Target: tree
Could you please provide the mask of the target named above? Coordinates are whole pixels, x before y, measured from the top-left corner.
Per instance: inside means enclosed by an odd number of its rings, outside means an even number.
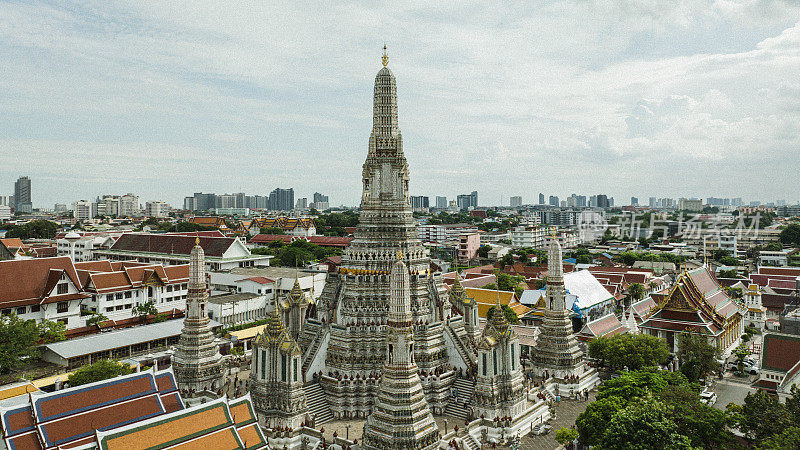
[[[781,243],[786,245],[793,246],[800,246],[800,223],[791,223],[784,228],[781,232],[779,238]]]
[[[91,317],[86,320],[86,325],[88,326],[92,326],[103,322],[108,320],[108,318],[104,315],[100,313],[94,312],[92,312]]]
[[[74,387],[115,377],[128,374],[133,373],[134,369],[127,365],[122,364],[116,361],[105,359],[80,368],[67,377],[70,387]]]
[[[53,239],[58,231],[59,225],[48,220],[33,220],[22,225],[13,226],[7,230],[6,238],[19,238],[23,240],[30,239]]]
[[[644,286],[640,283],[632,283],[628,288],[629,293],[632,298],[637,301],[643,299],[645,291]]]
[[[592,340],[589,344],[589,356],[600,360],[614,368],[621,368],[626,367],[630,370],[638,370],[648,367],[655,367],[666,364],[669,359],[670,352],[665,343],[657,337],[645,334],[634,335],[628,334],[621,334],[608,338],[602,337]]]
[[[738,273],[736,269],[730,269],[726,270],[720,270],[718,273],[718,277],[721,278],[738,278]]]
[[[780,402],[776,396],[769,395],[763,391],[759,390],[754,393],[748,393],[742,406],[739,427],[742,432],[752,441],[761,442],[773,435],[780,434],[793,425],[792,416],[786,406]]]
[[[39,338],[39,330],[34,320],[23,320],[13,313],[0,318],[0,350],[0,373],[6,374],[12,371],[13,369],[22,365],[26,359],[33,357],[38,356],[38,350],[35,345],[36,342]]]
[[[800,426],[792,426],[779,433],[777,433],[766,439],[759,445],[758,450],[777,450],[796,449],[800,448]]]
[[[659,450],[664,449],[691,449],[689,438],[680,433],[680,429],[667,415],[667,410],[665,404],[653,399],[648,399],[643,401],[632,403],[613,417],[600,442],[602,448],[607,450],[630,449],[631,443],[635,443],[635,448]]]
[[[696,381],[715,370],[719,368],[719,350],[713,345],[709,343],[706,336],[698,333],[680,333],[678,340],[678,350],[677,354],[679,359],[681,372],[691,381]]]
[[[135,305],[132,309],[132,313],[134,316],[138,316],[143,323],[147,323],[148,316],[157,315],[158,311],[153,301],[147,301],[147,302]]]
[[[38,333],[39,331],[38,341],[43,344],[47,344],[65,340],[66,325],[60,322],[56,322],[47,320],[44,320],[37,325]]]
[[[568,428],[562,428],[555,431],[555,437],[556,440],[559,444],[564,445],[568,443],[568,442],[572,442],[580,436],[577,430]]]
[[[491,247],[487,245],[483,245],[478,248],[477,253],[478,257],[483,258],[488,258],[489,251],[491,250]]]
[[[594,446],[599,443],[614,415],[628,404],[628,400],[614,396],[607,398],[599,399],[589,404],[584,412],[579,415],[575,421],[576,429],[579,433],[580,440],[582,444]]]
[[[512,267],[515,262],[515,260],[513,254],[509,253],[508,253],[502,257],[500,261],[500,264],[501,268],[505,268],[505,267],[510,265]]]

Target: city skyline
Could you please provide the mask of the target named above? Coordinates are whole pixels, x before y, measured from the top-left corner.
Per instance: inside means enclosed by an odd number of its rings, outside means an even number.
[[[269,192],[276,186],[292,187],[305,198],[315,191],[327,192],[337,204],[358,205],[361,148],[368,139],[370,91],[364,88],[380,65],[380,48],[386,40],[392,68],[397,76],[401,125],[412,177],[411,194],[449,197],[477,190],[488,204],[505,204],[511,195],[523,195],[523,203],[535,203],[536,194],[604,193],[617,199],[660,197],[741,197],[765,202],[783,199],[795,204],[800,160],[800,88],[794,80],[800,52],[800,8],[781,1],[761,6],[735,2],[628,8],[611,1],[608,5],[559,3],[540,5],[530,11],[499,5],[378,10],[356,5],[338,5],[323,17],[300,5],[241,8],[209,5],[189,11],[178,6],[113,5],[98,12],[90,3],[64,7],[40,3],[0,5],[0,22],[8,32],[0,47],[10,73],[0,83],[12,95],[2,102],[0,156],[11,163],[0,167],[1,195],[9,195],[18,175],[31,176],[34,207],[48,207],[108,193],[136,192],[143,200],[163,200],[177,207],[193,192]]]

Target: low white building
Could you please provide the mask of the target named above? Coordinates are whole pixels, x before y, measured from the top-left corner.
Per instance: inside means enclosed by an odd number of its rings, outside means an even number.
[[[66,236],[56,240],[58,256],[70,256],[74,262],[91,261],[95,259],[94,254],[96,250],[108,250],[116,240],[112,236],[106,235],[90,235],[82,236],[74,231],[66,234]]]
[[[160,218],[167,217],[170,209],[170,205],[165,202],[159,201],[155,201],[151,202],[146,202],[145,213],[146,217],[151,217]]]
[[[25,320],[31,319],[38,322],[45,320],[63,323],[69,329],[83,326],[84,322],[81,317],[81,304],[87,301],[91,296],[83,291],[81,281],[73,263],[68,257],[53,257],[0,261],[0,316],[6,316],[13,313]]]
[[[784,251],[759,251],[759,264],[763,266],[770,266],[783,267],[788,266],[788,252]]]
[[[153,303],[159,313],[175,310],[185,310],[188,292],[189,264],[167,266],[136,263],[112,263],[108,261],[96,261],[87,263],[76,263],[75,266],[81,278],[85,280],[84,292],[91,295],[82,305],[86,310],[102,314],[112,320],[121,320],[133,317],[133,307],[149,302]]]
[[[250,323],[265,318],[268,312],[271,312],[274,307],[274,296],[270,294],[266,294],[260,295],[252,293],[227,293],[210,296],[208,304],[208,312],[209,318],[221,323],[225,328],[237,325]]]
[[[555,226],[518,226],[511,230],[511,243],[512,247],[519,248],[525,247],[534,248],[544,248],[549,240],[550,236],[559,229]]]

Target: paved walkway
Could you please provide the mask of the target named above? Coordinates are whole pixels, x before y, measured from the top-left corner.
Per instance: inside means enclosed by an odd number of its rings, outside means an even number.
[[[555,439],[555,431],[561,428],[565,427],[569,428],[573,426],[578,415],[584,411],[589,403],[594,401],[596,392],[590,392],[589,401],[565,400],[555,406],[556,416],[555,420],[548,422],[552,427],[550,434],[539,436],[529,434],[521,438],[520,447],[521,450],[553,450],[559,446]]]

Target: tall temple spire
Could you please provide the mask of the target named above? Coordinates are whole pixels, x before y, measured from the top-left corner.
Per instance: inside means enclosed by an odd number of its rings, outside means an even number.
[[[548,251],[548,270],[546,288],[547,308],[556,311],[563,311],[566,307],[566,291],[564,285],[563,271],[562,250],[557,238],[553,236]]]
[[[204,391],[214,392],[221,387],[223,374],[222,357],[218,350],[214,335],[211,329],[210,321],[207,310],[207,288],[205,278],[205,268],[204,253],[198,235],[195,240],[196,244],[191,251],[190,258],[190,268],[184,325],[173,361],[173,365],[178,385],[188,396]]]
[[[375,450],[380,449],[419,449],[432,450],[438,447],[439,431],[426,401],[414,356],[413,322],[408,269],[401,259],[393,265],[390,277],[390,305],[388,317],[387,355],[372,414],[368,417],[364,427],[362,448]]]

